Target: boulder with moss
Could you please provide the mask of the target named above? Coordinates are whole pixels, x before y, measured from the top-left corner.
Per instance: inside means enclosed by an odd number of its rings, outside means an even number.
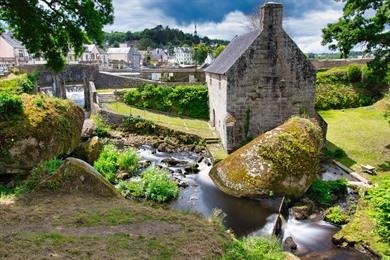
[[[22,94],[21,99],[23,104],[23,108],[20,114],[8,118],[0,122],[0,174],[24,173],[29,171],[41,162],[45,160],[49,160],[59,156],[70,154],[79,143],[82,128],[84,119],[84,113],[82,109],[70,101],[58,99],[44,95],[32,95]]]
[[[37,186],[35,192],[77,193],[84,194],[93,194],[102,197],[114,197],[123,198],[119,191],[112,185],[95,169],[87,163],[81,160],[74,158],[67,158],[55,174]]]
[[[86,141],[81,143],[74,151],[72,154],[72,156],[85,161],[92,165],[98,159],[101,152],[103,148],[103,145],[99,138],[100,137],[95,136],[90,139]]]
[[[266,133],[261,135],[248,144],[233,153],[219,163],[211,170],[210,175],[217,187],[224,192],[236,197],[264,197],[271,194],[292,197],[300,197],[307,191],[318,172],[319,166],[322,143],[322,133],[320,128],[317,123],[308,119],[298,118],[293,118],[282,125]]]

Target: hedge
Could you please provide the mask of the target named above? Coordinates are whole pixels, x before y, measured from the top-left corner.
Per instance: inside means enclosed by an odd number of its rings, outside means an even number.
[[[209,119],[208,91],[205,86],[201,85],[178,86],[173,88],[169,87],[164,87],[147,84],[143,86],[129,91],[124,96],[124,100],[128,105],[132,105],[139,108],[152,109],[179,115],[180,116],[186,116],[196,118]]]

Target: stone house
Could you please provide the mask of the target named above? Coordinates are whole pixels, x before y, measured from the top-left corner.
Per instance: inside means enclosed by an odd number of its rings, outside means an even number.
[[[22,43],[13,38],[11,34],[9,33],[4,33],[0,35],[0,66],[3,67],[10,67],[17,66],[28,63],[29,59],[29,54],[28,56],[27,50],[23,45]]]
[[[188,47],[176,47],[175,49],[174,47],[175,58],[175,62],[180,65],[193,65],[194,63],[192,52],[192,49]]]
[[[260,29],[234,38],[228,46],[206,70],[206,81],[209,89],[210,123],[218,131],[225,150],[229,152],[239,147],[249,138],[253,138],[278,126],[294,115],[306,114],[315,117],[314,101],[315,97],[315,68],[306,58],[304,54],[283,29],[283,5],[278,3],[268,3],[261,7],[261,20]]]

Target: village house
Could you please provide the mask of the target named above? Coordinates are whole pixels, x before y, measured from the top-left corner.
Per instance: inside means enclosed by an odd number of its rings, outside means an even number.
[[[108,64],[108,56],[106,52],[105,51],[94,44],[90,44],[88,45],[84,45],[84,50],[83,54],[79,57],[76,57],[76,56],[73,50],[70,51],[67,56],[68,63],[94,63],[102,65],[104,65]]]
[[[27,50],[21,43],[15,39],[14,39],[10,33],[4,33],[0,35],[0,66],[3,67],[12,67],[28,63],[29,59],[28,52],[27,54]]]
[[[150,52],[151,61],[156,61],[162,63],[167,63],[168,61],[168,56],[166,52],[162,49],[160,48],[156,48]]]
[[[188,47],[177,47],[174,49],[175,57],[175,62],[180,65],[193,65],[194,63],[192,52],[192,49]]]
[[[234,38],[224,51],[220,55],[206,70],[206,79],[209,91],[210,117],[210,123],[219,133],[224,149],[229,152],[239,147],[247,140],[255,137],[278,126],[294,115],[305,114],[311,116],[315,115],[314,103],[315,93],[315,69],[299,48],[283,29],[283,5],[278,3],[268,3],[261,7],[261,20],[260,29]]]
[[[121,68],[124,67],[130,67],[134,69],[139,69],[140,67],[141,59],[141,55],[134,47],[130,47],[126,44],[119,44],[121,45],[117,48],[108,48],[108,51],[107,51],[109,59],[110,64],[117,64],[115,65]]]

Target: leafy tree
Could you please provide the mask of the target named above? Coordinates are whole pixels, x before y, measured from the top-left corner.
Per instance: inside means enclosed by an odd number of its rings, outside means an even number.
[[[113,8],[111,0],[19,0],[0,0],[0,27],[2,21],[12,33],[14,37],[22,42],[31,54],[39,56],[43,55],[47,61],[47,66],[55,71],[61,71],[65,64],[65,57],[72,47],[77,55],[81,55],[83,51],[83,45],[94,41],[99,44],[102,44],[104,37],[103,26],[113,22]],[[7,29],[3,27],[1,30]]]
[[[226,47],[225,45],[220,45],[214,50],[213,55],[213,57],[216,58],[219,56]]]
[[[369,65],[377,70],[376,71],[384,76],[390,60],[390,31],[387,29],[390,24],[390,2],[387,0],[335,0],[345,2],[343,11],[343,15],[336,23],[330,24],[323,30],[323,45],[330,44],[329,47],[332,50],[340,50],[342,58],[348,57],[352,49],[359,44],[364,44],[366,48],[366,53],[374,55],[376,59]]]
[[[210,52],[210,47],[209,47],[203,43],[201,43],[199,44],[193,48],[193,57],[197,64],[203,64],[207,57],[209,52]]]

